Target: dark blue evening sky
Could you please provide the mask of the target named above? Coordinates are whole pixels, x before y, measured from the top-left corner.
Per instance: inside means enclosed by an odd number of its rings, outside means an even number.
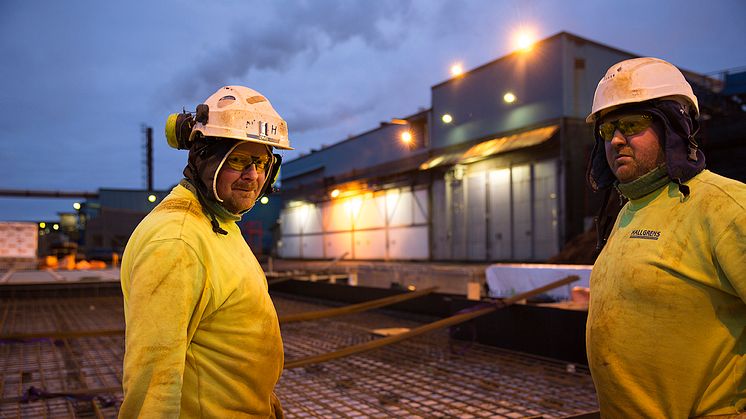
[[[244,84],[265,94],[288,123],[295,151],[285,153],[285,160],[378,126],[378,122],[411,114],[430,103],[430,86],[448,78],[449,65],[460,60],[468,70],[512,51],[511,36],[520,26],[532,27],[540,39],[564,30],[631,53],[661,57],[687,70],[708,73],[746,65],[746,2],[738,0],[576,1],[333,0],[295,1],[128,1],[124,2],[3,0],[0,7],[0,189],[14,189],[95,191],[99,188],[140,188],[144,186],[142,123],[155,128],[155,186],[161,190],[178,182],[187,154],[168,148],[162,133],[167,114],[193,108],[223,84]],[[54,219],[59,211],[71,211],[72,200],[0,198],[0,220]]]

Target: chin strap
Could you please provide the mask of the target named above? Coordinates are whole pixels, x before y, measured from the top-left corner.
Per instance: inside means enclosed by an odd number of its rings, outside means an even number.
[[[680,178],[676,178],[671,180],[678,186],[679,192],[683,195],[683,199],[686,199],[690,194],[690,190],[689,186],[682,183]]]
[[[226,235],[228,234],[228,232],[220,227],[220,225],[215,215],[210,212],[211,221],[212,229],[214,232],[219,234]]]

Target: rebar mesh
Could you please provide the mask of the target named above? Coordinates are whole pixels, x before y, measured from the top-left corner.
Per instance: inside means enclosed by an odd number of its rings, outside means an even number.
[[[471,418],[486,417],[509,418],[541,416],[549,419],[596,409],[595,395],[587,368],[513,352],[478,344],[449,339],[448,330],[441,330],[369,352],[333,361],[285,371],[276,390],[288,417],[448,417]],[[73,337],[59,338],[6,339],[0,342],[0,418],[62,418],[115,417],[122,397],[121,387],[124,340],[122,335],[74,336],[74,332],[112,330],[124,327],[121,297],[106,295],[85,295],[83,291],[36,298],[27,294],[22,298],[0,298],[0,334],[72,332]],[[434,319],[379,310],[329,319],[283,325],[282,330],[287,360],[318,354],[378,338],[372,331],[381,328],[414,328]],[[279,313],[288,314],[322,309],[331,306],[317,301],[298,301],[287,295],[272,295]]]

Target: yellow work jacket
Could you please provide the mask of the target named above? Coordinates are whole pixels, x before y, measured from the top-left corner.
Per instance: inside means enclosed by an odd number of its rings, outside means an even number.
[[[671,183],[642,198],[630,201],[620,212],[608,242],[592,270],[589,314],[587,324],[587,344],[589,364],[597,392],[602,416],[612,418],[684,418],[708,415],[732,415],[746,410],[746,210],[746,185],[704,170],[685,184],[690,188],[690,196],[684,199],[676,184]]]
[[[233,221],[220,220],[221,227],[229,233],[222,235],[215,233],[199,202],[190,190],[179,185],[140,223],[129,240],[122,261],[121,276],[126,322],[126,332],[123,383],[125,396],[120,410],[120,418],[149,417],[219,418],[268,417],[271,413],[270,398],[283,366],[283,351],[278,320],[262,269]]]

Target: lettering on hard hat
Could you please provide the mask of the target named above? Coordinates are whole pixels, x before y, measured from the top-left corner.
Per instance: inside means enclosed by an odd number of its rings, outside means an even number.
[[[267,122],[263,122],[259,121],[259,136],[258,134],[259,139],[264,141],[279,142],[279,139],[269,137],[270,131],[273,135],[277,135],[277,126],[271,125]]]

